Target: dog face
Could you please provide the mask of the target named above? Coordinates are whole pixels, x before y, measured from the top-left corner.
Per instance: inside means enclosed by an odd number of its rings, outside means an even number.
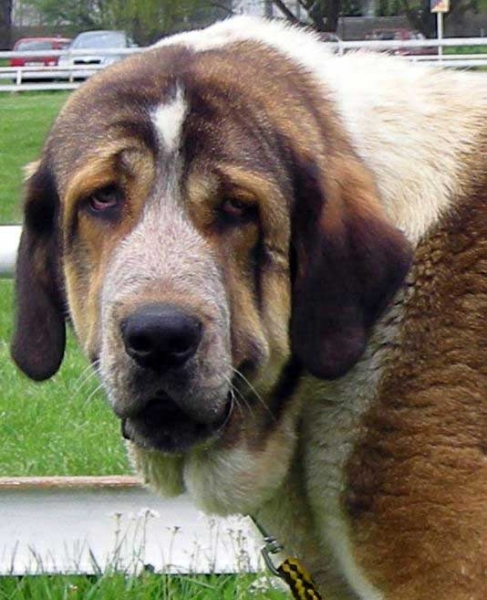
[[[390,224],[381,209],[373,179],[352,148],[344,128],[322,89],[298,66],[272,49],[251,41],[241,41],[201,52],[175,42],[124,61],[86,83],[67,103],[50,133],[41,160],[28,182],[24,227],[17,268],[18,317],[12,355],[21,368],[34,379],[46,379],[58,369],[64,351],[64,321],[68,312],[85,353],[95,362],[126,437],[142,452],[182,456],[219,449],[245,448],[253,457],[244,468],[266,479],[262,461],[271,455],[284,464],[291,453],[291,440],[275,432],[293,429],[300,410],[292,396],[302,369],[322,378],[337,378],[354,365],[364,349],[367,333],[401,283],[409,266],[410,252],[405,237]]]

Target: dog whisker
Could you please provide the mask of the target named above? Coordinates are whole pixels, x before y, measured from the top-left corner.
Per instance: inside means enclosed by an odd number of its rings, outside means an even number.
[[[90,393],[84,400],[83,402],[83,406],[85,406],[89,404],[94,397],[99,392],[103,389],[103,384],[99,383]]]
[[[253,415],[252,409],[247,400],[241,393],[234,385],[230,378],[224,375],[225,380],[229,386],[230,390],[230,396],[232,403],[231,410],[235,404],[243,416],[244,412],[241,402],[242,401],[245,405],[249,412]]]
[[[74,383],[73,397],[77,397],[87,385],[92,383],[92,381],[97,381],[97,371],[93,370],[92,365],[88,365],[82,372]]]
[[[232,370],[234,374],[238,376],[245,384],[252,394],[252,396],[256,398],[259,403],[265,410],[269,414],[273,421],[275,421],[275,417],[272,412],[267,405],[265,401],[256,389],[248,379],[237,369],[233,368]],[[242,397],[244,395],[239,389],[239,393]],[[250,410],[250,408],[247,399],[246,398],[246,403]]]
[[[244,411],[236,395],[235,390],[236,389],[232,388],[230,390],[230,401],[231,399],[230,415],[233,411],[234,406],[235,407],[239,410],[242,415],[244,415]]]

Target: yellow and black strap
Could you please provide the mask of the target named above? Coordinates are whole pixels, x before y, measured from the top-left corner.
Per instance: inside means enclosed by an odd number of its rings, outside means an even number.
[[[276,567],[271,557],[282,552],[283,548],[275,538],[269,534],[255,518],[250,517],[260,532],[263,536],[265,544],[261,551],[262,555],[267,566],[272,573],[285,581],[289,586],[295,600],[322,600],[322,597],[317,590],[309,574],[298,559],[294,558],[288,558],[282,562],[280,566]]]
[[[297,559],[292,558],[288,558],[276,569],[279,575],[289,586],[295,599],[298,600],[322,600],[322,597],[316,589],[310,575]]]

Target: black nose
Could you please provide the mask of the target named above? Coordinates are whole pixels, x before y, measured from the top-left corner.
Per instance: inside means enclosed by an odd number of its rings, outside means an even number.
[[[202,337],[202,323],[195,317],[169,304],[154,304],[141,307],[121,322],[121,332],[126,351],[140,366],[155,369],[162,369],[181,366],[187,362],[196,352]]]

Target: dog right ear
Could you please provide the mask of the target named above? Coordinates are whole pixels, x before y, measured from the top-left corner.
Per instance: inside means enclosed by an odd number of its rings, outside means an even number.
[[[56,190],[53,175],[47,166],[40,164],[27,180],[27,193],[24,208],[24,219],[16,267],[16,313],[15,328],[11,348],[12,358],[21,370],[32,379],[39,381],[49,378],[58,370],[63,358],[65,346],[65,305],[62,288],[61,261],[61,243],[59,229],[60,202]]]

